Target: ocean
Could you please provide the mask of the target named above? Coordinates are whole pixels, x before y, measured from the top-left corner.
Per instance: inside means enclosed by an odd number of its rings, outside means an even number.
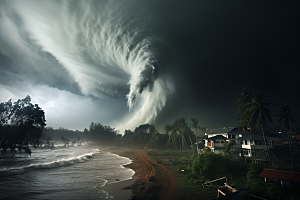
[[[13,157],[0,158],[0,199],[36,199],[40,200],[45,199],[99,199],[97,200],[113,199],[112,195],[105,191],[105,185],[127,180],[132,178],[134,171],[122,166],[131,163],[131,159],[100,150],[95,146],[86,144],[81,146],[74,146],[68,147],[58,146],[53,149],[43,148],[32,149],[31,156],[23,154],[17,154]]]

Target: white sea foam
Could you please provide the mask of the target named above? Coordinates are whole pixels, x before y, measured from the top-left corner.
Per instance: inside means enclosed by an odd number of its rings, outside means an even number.
[[[0,191],[1,189],[0,200],[3,196],[1,194],[5,194],[4,199],[22,199],[25,195],[30,199],[60,199],[62,195],[66,199],[97,199],[104,200],[113,198],[105,191],[105,185],[112,183],[131,179],[134,173],[131,169],[121,167],[132,162],[129,158],[122,157],[117,155],[101,151],[93,146],[86,145],[66,148],[56,148],[50,151],[46,151],[46,149],[34,149],[31,157],[0,159]],[[23,180],[27,183],[24,189]]]
[[[132,173],[132,177],[131,175],[129,178],[121,180],[123,181],[132,179],[132,178],[135,173],[135,171],[129,168],[129,169]],[[132,163],[132,160],[128,158],[130,160],[128,162],[121,165],[119,166],[122,168],[126,168],[124,166],[128,165]],[[128,157],[124,157],[113,153],[109,152],[109,154],[118,156],[118,157],[122,158],[126,158]],[[120,181],[112,181],[109,183],[113,183],[118,182]]]
[[[4,176],[16,174],[23,173],[27,170],[34,169],[46,169],[60,167],[68,165],[72,165],[78,163],[84,162],[91,158],[96,154],[102,152],[98,149],[95,149],[90,152],[82,155],[69,157],[55,160],[55,161],[48,162],[42,163],[36,163],[20,167],[2,168],[0,168],[0,176]],[[59,155],[56,157],[65,156],[63,155]]]

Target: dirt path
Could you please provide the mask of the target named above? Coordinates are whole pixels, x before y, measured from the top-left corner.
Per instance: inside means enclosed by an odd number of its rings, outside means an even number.
[[[147,200],[150,199],[154,199],[156,194],[153,194],[153,188],[155,188],[154,183],[151,179],[151,177],[155,177],[155,171],[153,166],[155,165],[161,169],[165,175],[162,181],[164,181],[160,184],[160,188],[162,188],[162,193],[159,199],[167,200],[172,199],[172,194],[174,187],[175,180],[171,173],[162,165],[157,163],[149,158],[142,150],[130,148],[111,149],[107,149],[101,148],[103,149],[119,155],[124,156],[130,158],[133,162],[125,166],[132,169],[136,172],[135,176],[139,179],[132,185],[125,188],[132,190],[132,196],[130,199],[134,200],[139,199]]]
[[[164,179],[165,183],[165,187],[163,188],[162,199],[165,200],[171,199],[172,195],[172,192],[174,188],[174,185],[175,181],[171,173],[162,165],[155,162],[148,157],[143,151],[139,150],[138,151],[138,155],[143,162],[143,163],[147,163],[148,166],[151,165],[151,166],[154,165],[158,166],[165,174],[166,175],[166,179]],[[149,180],[149,179],[152,175],[151,171],[149,174],[144,177]]]

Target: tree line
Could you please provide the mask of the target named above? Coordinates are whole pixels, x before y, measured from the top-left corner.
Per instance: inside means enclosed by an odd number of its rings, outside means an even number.
[[[191,117],[191,124],[189,124],[185,117],[176,119],[172,124],[169,124],[164,127],[165,134],[160,134],[154,125],[148,123],[140,125],[134,129],[134,131],[127,129],[122,136],[118,130],[109,126],[105,126],[99,123],[92,122],[88,130],[86,127],[83,132],[84,137],[87,141],[91,141],[98,144],[111,144],[132,146],[136,146],[152,148],[165,148],[165,147],[170,149],[184,151],[195,148],[196,136],[192,130],[192,127],[196,132],[199,128],[201,130],[205,130],[205,127],[199,127],[197,118]]]
[[[78,130],[74,131],[63,128],[55,130],[50,127],[43,129],[46,125],[45,114],[43,110],[36,104],[32,105],[30,95],[22,99],[20,99],[12,104],[11,100],[0,104],[0,148],[4,154],[9,147],[12,151],[17,148],[26,150],[30,144],[36,147],[42,144],[50,146],[50,140],[61,140],[68,147],[67,141],[79,141],[78,138],[98,144],[106,144],[129,145],[151,147],[159,148],[164,147],[175,150],[184,151],[191,149],[196,152],[197,131],[205,131],[206,128],[198,125],[198,119],[194,117],[190,118],[190,122],[184,117],[176,119],[172,124],[167,124],[164,128],[164,134],[160,134],[154,125],[148,123],[137,126],[134,130],[125,130],[122,136],[115,128],[95,122],[92,122],[89,128],[85,128],[83,132]],[[236,111],[242,115],[238,120],[241,125],[241,129],[245,132],[252,134],[252,130],[260,128],[265,139],[265,130],[272,122],[271,112],[268,107],[276,104],[271,103],[264,99],[261,92],[254,92],[250,94],[246,88],[244,88],[241,95],[236,102],[237,106]],[[279,110],[276,116],[283,122],[282,130],[286,131],[288,136],[294,126],[295,121],[292,116],[292,113],[287,104],[279,104]]]
[[[39,139],[45,126],[46,126],[45,113],[37,104],[32,105],[30,96],[26,96],[24,99],[20,99],[13,103],[11,99],[8,101],[0,104],[0,149],[2,149],[2,153],[6,153],[7,149],[10,149],[13,154],[16,148],[21,152],[22,150],[29,154],[32,152],[29,148],[29,145],[33,145],[35,147],[39,145]]]
[[[243,88],[241,95],[236,102],[237,104],[236,112],[241,113],[241,117],[237,119],[241,124],[241,126],[244,132],[249,132],[251,135],[251,139],[250,144],[254,143],[252,132],[253,128],[261,128],[262,135],[264,139],[264,143],[267,150],[268,146],[266,139],[265,132],[265,128],[273,124],[272,117],[272,113],[268,107],[278,105],[270,102],[264,98],[262,92],[258,91],[255,91],[251,93],[248,92],[247,88]],[[294,167],[292,147],[291,144],[291,138],[295,139],[294,135],[295,125],[295,120],[292,116],[292,112],[287,104],[280,103],[277,113],[275,116],[279,118],[278,123],[282,122],[281,130],[283,131],[288,138],[288,142],[290,150],[290,154],[292,162],[292,166]],[[253,145],[254,149],[254,160],[255,158],[255,145]],[[298,148],[297,140],[296,143]],[[297,152],[299,153],[299,148]],[[270,155],[269,160],[270,162]]]
[[[248,92],[247,88],[243,88],[241,95],[236,101],[237,106],[236,111],[237,113],[241,113],[241,116],[237,120],[240,124],[244,132],[250,132],[254,129],[260,127],[263,137],[265,132],[266,127],[268,127],[273,124],[272,117],[272,113],[269,108],[271,106],[275,106],[278,104],[270,102],[263,97],[263,93],[260,91],[255,91],[251,93]],[[294,129],[295,131],[295,120],[292,116],[292,112],[287,104],[281,103],[278,106],[278,111],[275,116],[279,118],[278,123],[282,122],[281,130],[284,130],[286,136]]]

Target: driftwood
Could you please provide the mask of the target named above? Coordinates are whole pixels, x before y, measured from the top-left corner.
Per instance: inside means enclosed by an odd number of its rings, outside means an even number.
[[[227,188],[227,190],[231,193],[235,193],[240,192],[231,186],[227,184],[227,180],[226,176],[224,177],[208,182],[202,184],[203,188],[206,186],[207,187],[223,188]],[[226,183],[224,183],[224,186],[219,186],[211,185],[211,184],[212,183],[223,179],[226,179]],[[260,197],[244,192],[241,193],[245,193],[243,194],[254,197],[261,200],[267,200],[267,199]],[[217,189],[218,193],[218,199],[220,194],[222,194],[225,198],[226,194],[224,192],[219,189]],[[206,184],[210,184],[209,186]]]
[[[226,196],[226,194],[222,192],[222,191],[218,189],[217,192],[218,190],[218,196],[216,197],[220,198],[219,197],[220,192],[223,196]]]
[[[229,191],[233,193],[237,192],[237,190],[226,183],[224,183],[226,188],[228,188]]]
[[[203,183],[202,186],[205,186],[206,184],[210,184],[210,183],[224,179],[226,179],[226,183],[227,181],[226,176],[218,179],[216,179],[214,180],[209,182]]]

